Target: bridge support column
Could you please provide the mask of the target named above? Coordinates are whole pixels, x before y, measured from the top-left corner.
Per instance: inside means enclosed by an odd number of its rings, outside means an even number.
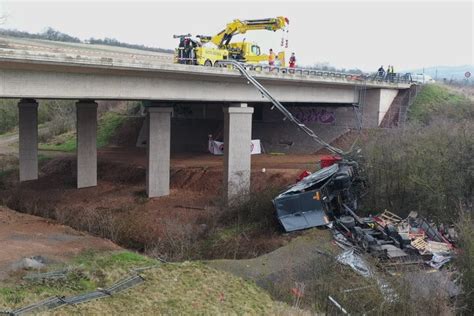
[[[384,117],[398,93],[398,89],[368,89],[366,92],[365,102],[363,110],[362,121],[362,126],[365,128],[373,128],[378,127],[381,123]]]
[[[147,121],[148,127],[147,137],[148,141],[147,153],[148,157],[147,174],[147,193],[148,197],[157,197],[169,195],[170,181],[170,147],[171,125],[171,116],[173,111],[173,107],[148,107]]]
[[[97,103],[87,100],[76,102],[77,124],[77,188],[82,188],[96,186],[97,184],[97,146],[96,142],[97,128]]]
[[[227,202],[231,203],[241,197],[247,196],[250,190],[251,156],[252,112],[254,112],[254,108],[248,107],[246,103],[233,104],[229,107],[224,109],[224,180],[223,184],[224,188],[224,197]]]
[[[20,181],[34,180],[38,179],[38,124],[37,120],[38,114],[38,103],[32,99],[23,99],[18,103],[19,113],[19,175]]]

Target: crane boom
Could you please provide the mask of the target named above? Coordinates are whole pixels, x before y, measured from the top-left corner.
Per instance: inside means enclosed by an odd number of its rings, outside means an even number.
[[[242,21],[237,19],[227,24],[226,28],[217,34],[211,37],[210,41],[219,47],[228,45],[234,35],[240,34],[244,34],[250,30],[263,30],[276,31],[285,28],[289,23],[288,18],[280,16],[281,17],[262,19],[250,20],[246,20]]]

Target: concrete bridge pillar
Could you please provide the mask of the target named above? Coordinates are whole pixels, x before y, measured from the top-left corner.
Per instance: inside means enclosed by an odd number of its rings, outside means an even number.
[[[250,188],[251,160],[251,146],[252,118],[253,108],[247,107],[247,103],[236,103],[227,108],[224,108],[224,180],[223,184],[224,190],[224,197],[227,202],[231,202],[242,196],[248,195]]]
[[[398,89],[381,89],[378,88],[374,89],[368,89],[366,92],[365,101],[363,105],[362,126],[365,128],[373,128],[378,127],[381,123],[384,117],[398,93]]]
[[[157,197],[169,195],[170,181],[170,147],[171,125],[171,116],[173,111],[173,107],[147,107],[148,112],[146,118],[148,126],[147,136],[148,142],[147,153],[148,157],[147,172],[146,176],[147,182],[147,193],[148,197]]]
[[[38,103],[32,99],[23,99],[18,103],[19,113],[19,173],[20,181],[34,180],[38,179],[38,123],[37,119],[38,115]]]
[[[77,123],[77,188],[82,188],[96,186],[97,184],[97,146],[96,142],[97,128],[97,102],[86,100],[82,100],[76,103]]]

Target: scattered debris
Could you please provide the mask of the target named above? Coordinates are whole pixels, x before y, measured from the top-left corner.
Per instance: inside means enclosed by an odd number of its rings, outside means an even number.
[[[344,314],[348,314],[348,313],[335,299],[330,296],[328,296],[329,301],[339,310]]]
[[[28,280],[38,281],[45,280],[51,280],[66,279],[68,274],[71,271],[68,269],[65,269],[61,270],[42,273],[31,273],[23,277],[23,279]]]
[[[355,253],[354,249],[349,249],[340,254],[336,257],[336,260],[341,263],[349,266],[355,271],[359,274],[365,277],[371,277],[372,273],[368,265],[360,256]]]
[[[44,268],[46,265],[45,259],[43,257],[39,256],[33,256],[35,257],[24,258],[17,262],[13,264],[12,265],[12,269],[15,270],[38,270]]]

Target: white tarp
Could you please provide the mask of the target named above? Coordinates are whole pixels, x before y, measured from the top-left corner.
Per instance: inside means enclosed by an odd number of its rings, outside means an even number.
[[[224,153],[224,143],[210,139],[208,143],[208,148],[209,152],[215,155],[223,155]],[[251,155],[252,154],[261,154],[261,144],[259,139],[255,139],[257,140],[251,140],[251,143],[249,147]]]

